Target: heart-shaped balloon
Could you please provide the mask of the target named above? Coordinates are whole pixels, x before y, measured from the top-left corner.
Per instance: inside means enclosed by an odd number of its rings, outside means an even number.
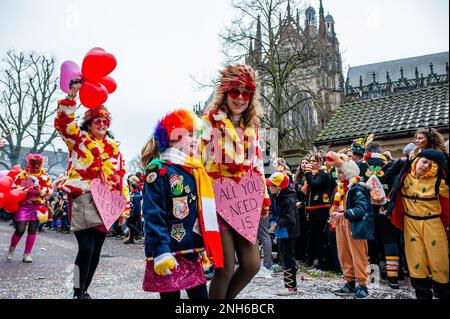
[[[115,81],[112,77],[108,76],[105,77],[99,80],[99,83],[103,85],[107,90],[108,94],[110,94],[114,92],[116,90],[117,86],[116,82]]]
[[[63,92],[67,93],[70,89],[70,87],[69,87],[71,79],[76,78],[80,78],[82,77],[80,68],[75,62],[68,60],[64,62],[63,62],[61,66],[60,83],[60,87]]]
[[[80,89],[80,100],[81,104],[90,109],[95,109],[99,107],[105,103],[108,97],[108,93],[106,88],[102,84],[92,82],[86,79],[84,79],[83,83]]]
[[[82,69],[81,67],[83,77],[92,81],[97,82],[112,72],[115,68],[117,64],[115,57],[111,54],[106,52],[100,48],[92,48],[86,55],[82,63]]]
[[[10,176],[5,176],[0,179],[0,192],[9,192],[9,191],[12,187],[13,181]]]

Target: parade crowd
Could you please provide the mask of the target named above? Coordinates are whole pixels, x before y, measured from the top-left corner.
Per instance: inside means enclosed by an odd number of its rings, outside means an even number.
[[[180,290],[185,290],[191,299],[233,299],[258,274],[282,273],[284,288],[276,293],[280,296],[296,295],[297,291],[297,273],[300,266],[341,274],[346,283],[334,294],[362,299],[369,295],[368,281],[373,270],[379,268],[384,283],[393,289],[399,289],[401,281],[409,277],[418,299],[448,299],[449,286],[448,235],[448,200],[449,192],[448,143],[434,128],[420,128],[397,160],[383,150],[373,134],[356,140],[352,144],[335,152],[315,149],[304,150],[305,156],[296,167],[290,167],[284,158],[272,158],[274,173],[265,175],[263,164],[258,115],[262,114],[258,98],[257,75],[250,66],[231,65],[222,70],[215,98],[199,119],[192,111],[178,110],[169,113],[159,121],[141,152],[142,172],[127,173],[118,144],[110,132],[111,116],[106,106],[86,111],[80,125],[75,122],[76,99],[78,91],[83,83],[81,79],[72,79],[67,97],[59,101],[54,126],[68,147],[70,160],[67,173],[52,182],[42,166],[43,158],[38,154],[28,154],[26,167],[14,179],[14,186],[23,190],[27,196],[16,213],[0,212],[2,218],[13,220],[14,230],[6,257],[11,262],[16,247],[28,226],[23,262],[30,263],[33,246],[39,231],[59,231],[65,234],[73,233],[77,239],[78,251],[75,263],[73,298],[90,299],[88,290],[100,260],[100,253],[106,237],[122,238],[125,245],[144,239],[146,264],[142,287],[144,291],[160,293],[161,299],[180,299]],[[252,218],[242,218],[240,226],[218,203],[231,195],[224,191],[227,182],[247,187],[252,184],[258,192],[255,206],[247,209]],[[105,227],[90,184],[97,179],[124,198],[127,205],[110,227]]]

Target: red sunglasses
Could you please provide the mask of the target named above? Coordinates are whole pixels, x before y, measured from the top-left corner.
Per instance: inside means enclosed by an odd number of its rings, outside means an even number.
[[[107,119],[95,118],[93,121],[94,124],[97,125],[102,125],[102,124],[107,127],[111,126],[110,125],[110,121]]]
[[[252,94],[251,92],[246,90],[241,91],[238,89],[234,88],[227,92],[232,99],[236,99],[240,96],[242,96],[242,98],[244,101],[248,101],[250,98]]]

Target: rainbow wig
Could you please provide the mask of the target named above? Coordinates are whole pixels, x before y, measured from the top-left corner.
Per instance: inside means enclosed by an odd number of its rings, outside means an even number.
[[[160,120],[158,122],[156,126],[152,135],[154,139],[158,142],[159,146],[160,152],[164,152],[168,148],[170,147],[170,143],[171,139],[177,138],[179,134],[176,134],[176,136],[171,136],[175,129],[184,129],[189,132],[193,132],[199,125],[197,117],[193,111],[184,110],[180,109],[167,114]]]

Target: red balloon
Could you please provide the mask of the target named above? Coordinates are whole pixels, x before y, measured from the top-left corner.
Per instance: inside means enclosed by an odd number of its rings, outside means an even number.
[[[106,88],[102,85],[98,83],[94,83],[90,81],[85,79],[80,89],[80,100],[81,104],[90,109],[95,109],[99,107],[105,103],[108,97],[108,93]]]
[[[111,54],[106,52],[100,48],[92,48],[86,55],[83,60],[81,69],[83,78],[85,78],[96,82],[103,78],[112,72],[115,68],[117,64],[115,57]]]
[[[13,182],[12,178],[9,176],[5,176],[0,179],[0,192],[5,192],[5,193],[11,190]]]
[[[23,190],[19,189],[12,189],[9,194],[11,202],[12,201],[18,203],[25,199],[26,195],[26,194]]]
[[[4,192],[0,192],[0,203],[3,203],[7,201],[9,194]]]
[[[108,76],[105,77],[99,80],[99,83],[103,85],[107,90],[108,94],[110,94],[114,92],[116,90],[117,86],[116,82],[115,81],[112,77]]]
[[[9,176],[10,176],[14,181],[17,176],[22,170],[20,166],[21,165],[16,165],[9,171],[10,172],[6,175]]]
[[[5,207],[4,205],[4,210],[9,213],[14,213],[18,211],[19,209],[19,204],[14,202],[8,202],[10,203],[6,203]]]

